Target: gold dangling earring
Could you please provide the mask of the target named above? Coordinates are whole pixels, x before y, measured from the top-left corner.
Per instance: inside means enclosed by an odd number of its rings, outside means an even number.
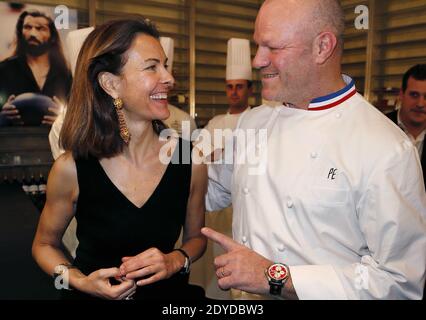
[[[119,98],[114,98],[114,102],[113,100],[114,105],[118,118],[120,131],[120,135],[123,140],[126,144],[130,144],[129,143],[131,136],[126,124],[123,111],[122,112],[123,107],[123,103],[121,99]]]

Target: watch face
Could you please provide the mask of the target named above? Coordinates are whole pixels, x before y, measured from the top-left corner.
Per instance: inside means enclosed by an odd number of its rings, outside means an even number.
[[[286,278],[288,274],[287,270],[285,266],[281,264],[274,264],[268,268],[268,274],[270,278],[277,281],[281,281],[285,279]]]

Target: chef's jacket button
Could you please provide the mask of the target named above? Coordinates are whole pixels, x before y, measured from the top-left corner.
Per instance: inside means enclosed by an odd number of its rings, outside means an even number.
[[[243,191],[244,194],[247,195],[249,194],[249,189],[248,188],[244,188]]]
[[[340,119],[342,115],[340,114],[342,113],[336,113],[336,115],[335,115],[337,119]]]
[[[242,242],[245,243],[247,242],[247,237],[245,236],[242,237]]]
[[[293,201],[289,200],[287,202],[287,206],[288,208],[292,208],[294,204]]]
[[[279,249],[277,250],[281,252],[285,251],[285,247],[284,244],[280,244],[277,249]]]
[[[316,157],[317,159],[318,153],[314,151],[315,152],[311,152],[311,158],[315,159]]]

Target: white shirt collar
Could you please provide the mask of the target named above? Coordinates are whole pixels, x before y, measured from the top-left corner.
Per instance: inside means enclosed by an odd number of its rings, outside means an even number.
[[[231,116],[239,116],[243,114],[245,112],[251,109],[251,106],[248,106],[243,112],[236,114],[230,114],[229,109],[226,114],[226,115]]]
[[[400,110],[398,110],[397,117],[397,122],[399,127],[404,131],[411,141],[416,147],[418,151],[420,156],[422,155],[422,152],[424,148],[424,142],[426,133],[426,129],[422,131],[422,133],[415,138],[411,135],[402,121],[400,117]]]

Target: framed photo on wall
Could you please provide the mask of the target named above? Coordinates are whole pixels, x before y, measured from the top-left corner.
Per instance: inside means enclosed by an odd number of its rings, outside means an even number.
[[[55,7],[8,2],[1,2],[0,7],[0,27],[2,31],[0,35],[0,126],[50,126],[61,111],[67,100],[72,81],[72,77],[68,60],[68,50],[63,42],[69,32],[77,29],[78,21],[77,10],[61,5]]]

